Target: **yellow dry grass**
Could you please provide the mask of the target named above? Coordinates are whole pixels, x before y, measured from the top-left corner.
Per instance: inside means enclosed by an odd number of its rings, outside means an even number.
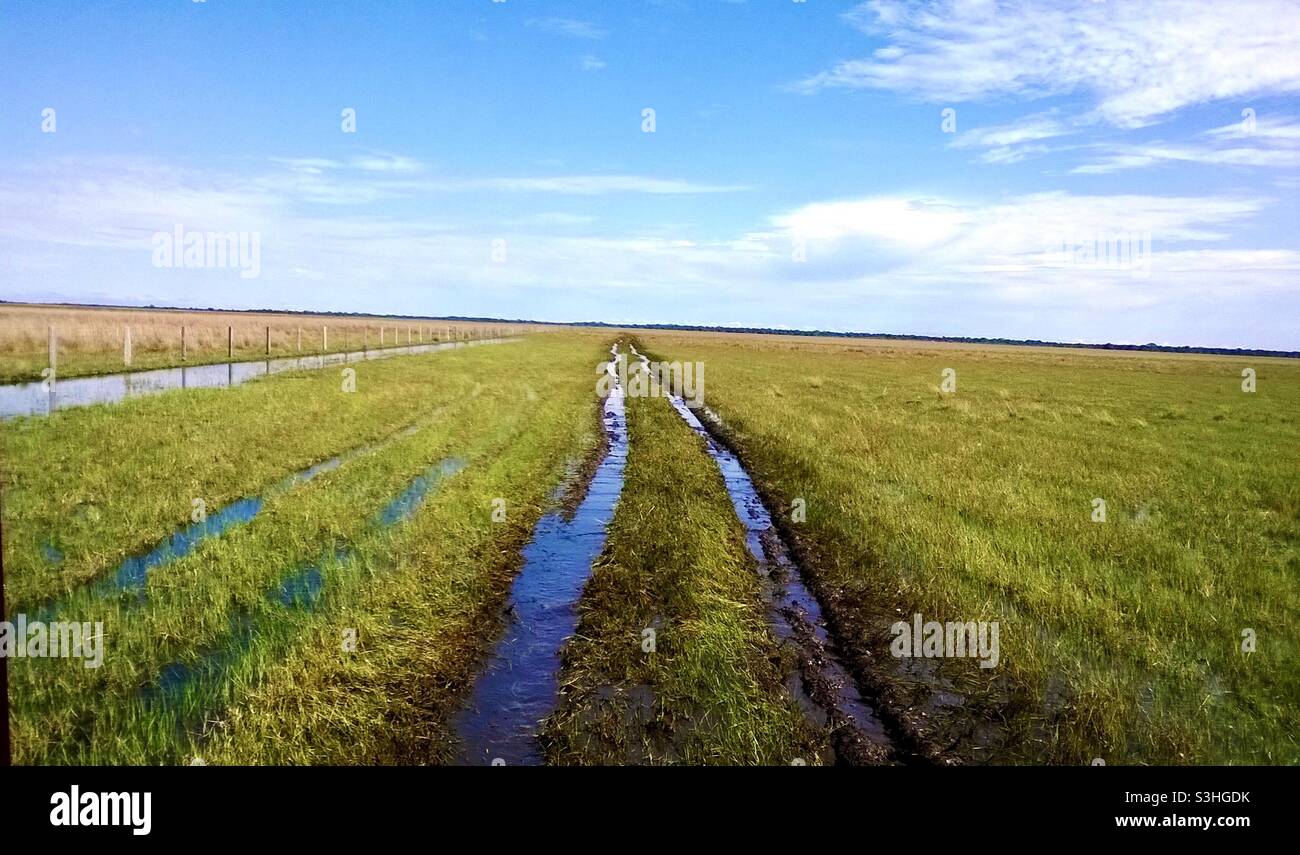
[[[232,354],[238,359],[330,352],[479,338],[540,331],[537,325],[447,321],[412,318],[91,307],[24,304],[0,304],[0,381],[39,379],[49,364],[50,329],[54,330],[57,343],[57,375],[63,377],[136,369],[223,361]],[[130,331],[131,363],[125,364],[125,340]],[[182,328],[186,351],[182,359]]]

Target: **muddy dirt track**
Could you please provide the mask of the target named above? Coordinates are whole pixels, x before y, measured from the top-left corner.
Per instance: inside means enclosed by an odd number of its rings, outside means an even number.
[[[537,736],[557,703],[563,645],[576,629],[578,601],[605,542],[605,530],[616,509],[628,453],[623,389],[618,384],[620,361],[635,362],[632,371],[649,372],[647,357],[622,341],[611,349],[611,361],[605,366],[611,389],[603,404],[604,436],[594,455],[570,478],[565,508],[542,517],[523,553],[523,567],[515,578],[503,616],[505,627],[452,723],[460,746],[454,762],[467,765],[536,765],[544,762]],[[692,409],[681,397],[665,394],[675,412],[701,439],[724,484],[759,574],[770,630],[779,645],[792,652],[784,686],[815,731],[828,733],[837,765],[916,764],[940,759],[901,723],[900,717],[879,711],[877,701],[856,678],[800,568],[749,473],[724,438],[719,420],[706,408]]]

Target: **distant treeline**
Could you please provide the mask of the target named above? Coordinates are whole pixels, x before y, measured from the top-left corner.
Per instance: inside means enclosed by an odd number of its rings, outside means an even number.
[[[855,339],[874,339],[1036,347],[1046,347],[1190,354],[1300,358],[1300,351],[1280,351],[1261,349],[1161,345],[1154,343],[1138,345],[1128,344],[1063,342],[1014,339],[832,331],[674,324],[617,324],[599,321],[559,322],[474,316],[429,316],[322,311],[298,311],[278,309],[245,309],[187,308],[149,305],[136,307],[95,304],[59,304],[44,304],[73,308],[148,309],[164,311],[205,311],[248,314],[306,315],[322,317],[407,319],[601,328],[610,328],[819,337],[833,337]],[[0,300],[0,304],[11,302]]]
[[[1103,343],[1073,343],[1049,341],[901,334],[778,329],[755,327],[728,327],[668,324],[612,324],[594,321],[565,324],[569,326],[598,327],[727,333],[760,334],[817,337],[832,337],[856,339],[876,339],[1038,347],[1077,348],[1104,350],[1138,351],[1243,356],[1259,356],[1300,358],[1300,351],[1279,351],[1260,349],[1227,348],[1161,345],[1154,343],[1140,345]]]

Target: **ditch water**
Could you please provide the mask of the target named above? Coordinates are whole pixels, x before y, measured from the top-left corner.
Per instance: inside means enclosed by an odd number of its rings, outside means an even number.
[[[517,339],[500,338],[460,342],[449,342],[307,356],[179,367],[74,378],[63,380],[0,384],[0,420],[24,416],[45,416],[56,410],[87,405],[118,402],[124,399],[179,389],[216,388],[234,386],[261,376],[299,370],[311,370],[348,363],[406,355],[423,354],[462,347],[509,342]]]
[[[157,682],[141,690],[141,697],[147,704],[169,706],[180,700],[191,686],[220,684],[230,669],[251,646],[260,633],[261,622],[271,614],[239,608],[230,619],[230,630],[222,645],[206,650],[194,662],[178,661],[162,667]],[[298,612],[309,612],[314,610],[324,592],[327,569],[347,564],[353,556],[348,548],[335,548],[320,559],[297,568],[267,592],[267,600]],[[405,522],[418,510],[429,494],[445,479],[463,470],[467,462],[460,458],[446,458],[419,475],[375,517],[372,530],[381,530]]]
[[[896,753],[896,747],[871,704],[862,697],[855,682],[836,653],[817,600],[805,586],[786,543],[780,537],[751,477],[733,452],[718,441],[679,395],[670,397],[671,404],[682,419],[705,440],[708,453],[718,467],[737,515],[746,530],[748,548],[758,564],[768,605],[769,619],[780,642],[793,645],[799,661],[799,673],[789,675],[787,687],[814,722],[831,725],[837,755],[843,763],[883,762]],[[647,359],[633,348],[632,352],[645,367]]]
[[[468,765],[540,765],[543,761],[536,734],[540,722],[552,711],[557,699],[561,646],[576,631],[578,601],[594,561],[603,549],[608,524],[622,489],[628,446],[623,389],[617,384],[616,363],[611,360],[606,369],[612,378],[609,396],[604,400],[603,423],[610,447],[598,467],[581,504],[569,521],[559,512],[543,516],[535,528],[531,542],[523,549],[523,565],[513,584],[504,633],[474,685],[468,701],[453,723],[461,742],[460,764]]]

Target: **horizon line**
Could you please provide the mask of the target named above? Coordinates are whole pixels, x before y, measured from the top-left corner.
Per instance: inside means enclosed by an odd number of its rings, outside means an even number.
[[[618,323],[597,320],[575,321],[553,321],[485,316],[451,315],[422,315],[344,311],[296,310],[261,308],[233,309],[229,308],[63,302],[17,301],[0,298],[0,305],[123,310],[151,310],[155,311],[355,317],[385,319],[528,324],[549,326],[624,329],[639,329],[746,334],[787,335],[793,336],[920,341],[1025,347],[1043,347],[1230,356],[1255,356],[1300,359],[1300,351],[1259,348],[1234,348],[1192,345],[1132,344],[1105,342],[1065,342],[1048,340],[871,332],[749,326],[727,326],[711,324],[655,323]]]

